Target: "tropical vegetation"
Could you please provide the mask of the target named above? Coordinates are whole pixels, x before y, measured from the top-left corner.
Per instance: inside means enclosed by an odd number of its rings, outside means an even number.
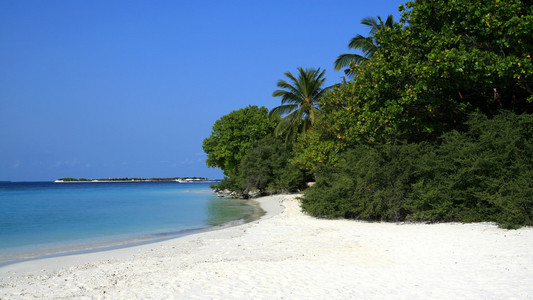
[[[305,180],[316,180],[317,184],[303,192],[302,209],[314,216],[396,221],[493,221],[510,228],[521,225],[533,225],[533,62],[533,2],[524,0],[492,1],[474,0],[428,1],[410,1],[399,7],[402,17],[395,23],[390,15],[385,22],[380,18],[366,18],[362,21],[371,28],[368,38],[358,35],[350,41],[349,47],[361,51],[360,55],[340,55],[334,63],[336,69],[348,68],[349,79],[326,89],[322,88],[324,71],[299,68],[298,77],[286,72],[289,82],[281,80],[273,96],[282,98],[282,104],[262,119],[271,130],[236,150],[229,165],[214,157],[214,148],[204,147],[208,155],[208,165],[221,167],[243,189],[257,188],[260,192],[303,189]],[[310,86],[320,87],[320,92],[304,94]],[[224,144],[239,143],[237,135],[225,140]],[[284,144],[279,139],[280,132],[285,138]]]
[[[314,216],[335,217],[393,221],[459,221],[464,222],[493,221],[508,227],[518,224],[533,225],[533,114],[518,115],[505,111],[491,119],[482,114],[473,114],[466,123],[471,128],[464,132],[452,131],[442,135],[442,143],[417,143],[381,144],[373,146],[359,145],[341,154],[342,163],[336,167],[328,166],[318,173],[316,186],[306,191],[302,201],[303,209]]]
[[[276,107],[270,111],[270,115],[278,115],[281,119],[275,130],[276,135],[280,135],[284,134],[287,138],[294,137],[301,133],[307,132],[313,125],[318,118],[320,113],[319,104],[319,99],[326,93],[329,88],[324,88],[324,83],[326,79],[324,76],[325,70],[320,71],[320,68],[316,69],[304,69],[300,67],[298,70],[298,78],[289,72],[285,72],[285,76],[289,78],[289,82],[280,79],[277,84],[280,90],[275,90],[272,95],[274,97],[281,97],[281,105]]]
[[[348,49],[360,50],[363,55],[355,54],[357,53],[346,54],[342,54],[335,60],[334,65],[335,70],[338,71],[345,68],[344,73],[352,78],[355,74],[350,66],[355,65],[360,65],[372,57],[379,47],[374,38],[374,34],[379,31],[383,31],[388,28],[392,29],[394,25],[393,15],[389,15],[384,23],[381,17],[366,17],[360,23],[369,27],[370,27],[369,36],[366,37],[358,34],[351,39],[348,45]]]
[[[237,193],[245,198],[255,194],[297,191],[306,182],[306,173],[304,169],[288,164],[289,160],[293,157],[292,147],[290,143],[284,142],[282,138],[275,135],[275,130],[280,121],[278,116],[270,116],[267,107],[250,106],[232,112],[215,122],[210,136],[204,140],[203,148],[207,155],[207,166],[220,168],[224,171],[225,179],[216,186],[217,191],[227,190]]]
[[[213,129],[210,137],[205,139],[203,143],[203,149],[207,156],[207,166],[221,168],[226,176],[234,176],[238,174],[240,162],[244,155],[255,146],[255,143],[272,133],[276,125],[275,120],[271,119],[268,114],[268,109],[264,107],[248,106],[248,107],[234,111],[224,116],[213,125]]]

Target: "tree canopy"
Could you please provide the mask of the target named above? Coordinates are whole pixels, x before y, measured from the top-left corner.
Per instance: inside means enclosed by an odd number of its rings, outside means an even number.
[[[297,190],[305,184],[306,174],[301,170],[288,162],[292,155],[292,145],[284,143],[279,137],[269,135],[258,142],[254,148],[247,152],[241,161],[240,170],[238,181],[239,188],[245,191],[257,190],[261,193],[270,193],[282,191],[288,192]]]
[[[402,18],[398,27],[379,30],[373,35],[380,46],[371,58],[364,65],[353,65],[352,69],[356,76],[323,99],[320,104],[324,113],[314,130],[301,139],[299,161],[315,166],[321,161],[334,159],[331,154],[361,143],[365,144],[428,141],[435,140],[443,133],[454,129],[466,130],[465,121],[469,113],[476,111],[492,116],[503,108],[519,113],[533,113],[533,65],[531,59],[533,52],[533,9],[530,1],[511,0],[507,1],[437,1],[419,0],[400,7],[402,11]]]
[[[248,150],[253,148],[257,142],[273,132],[277,122],[268,115],[268,109],[264,107],[248,106],[248,107],[234,111],[222,117],[214,123],[210,136],[203,141],[203,149],[207,156],[206,164],[210,167],[214,167],[222,169],[227,177],[238,173],[238,168],[241,160]]]

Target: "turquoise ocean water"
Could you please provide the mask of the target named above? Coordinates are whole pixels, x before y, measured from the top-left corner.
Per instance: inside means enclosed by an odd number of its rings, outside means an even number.
[[[209,188],[208,183],[146,182],[103,183],[9,182],[0,184],[0,265],[20,260],[102,249],[175,237],[234,221],[244,219],[254,214],[254,208],[237,199],[218,198]]]

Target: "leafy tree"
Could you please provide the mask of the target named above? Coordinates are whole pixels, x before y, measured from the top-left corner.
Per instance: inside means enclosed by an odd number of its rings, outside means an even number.
[[[344,129],[342,127],[348,125],[347,123],[352,121],[352,109],[345,110],[342,103],[346,97],[354,97],[354,92],[345,83],[342,85],[337,85],[333,87],[331,92],[321,99],[321,108],[323,112],[317,120],[313,129],[299,136],[294,144],[294,151],[295,155],[291,162],[308,170],[317,171],[323,167],[335,167],[339,164],[339,159],[338,155],[348,148],[357,145],[359,140],[353,141],[340,133],[346,131],[350,131],[354,129],[353,125]]]
[[[370,27],[369,36],[367,37],[358,34],[349,41],[348,48],[351,49],[360,50],[364,55],[354,54],[342,54],[334,61],[335,70],[338,71],[345,67],[345,74],[353,78],[354,73],[350,67],[351,64],[363,64],[368,58],[372,57],[379,47],[374,38],[374,34],[379,30],[384,30],[387,28],[393,28],[394,24],[393,19],[393,15],[389,15],[384,23],[379,15],[378,17],[366,17],[360,23],[369,27]]]
[[[311,128],[317,118],[320,111],[318,107],[318,99],[325,94],[328,88],[323,88],[325,70],[321,72],[320,69],[304,69],[299,66],[297,78],[289,72],[283,73],[289,78],[289,82],[280,79],[276,85],[282,90],[277,90],[272,93],[273,97],[281,97],[281,105],[271,110],[270,114],[282,117],[275,131],[277,135],[286,134],[287,137],[293,136],[299,133],[304,132]]]
[[[245,192],[257,190],[261,193],[290,192],[303,188],[306,180],[305,172],[290,164],[289,159],[292,155],[292,146],[283,142],[279,138],[269,135],[257,143],[253,149],[247,152],[241,161],[239,179],[240,177],[240,188]]]
[[[479,111],[491,117],[503,108],[518,113],[533,113],[533,64],[531,60],[533,53],[533,4],[529,1],[512,0],[506,1],[461,0],[441,1],[418,0],[400,7],[402,15],[399,26],[390,29],[377,31],[374,36],[376,43],[380,45],[371,59],[362,65],[352,65],[352,71],[358,74],[353,81],[347,82],[321,100],[322,118],[300,143],[296,159],[315,168],[320,160],[327,161],[337,160],[336,153],[359,144],[396,143],[404,141],[414,142],[437,139],[444,132],[467,129],[464,123],[471,112]]]
[[[264,107],[248,106],[248,107],[234,111],[216,121],[212,129],[211,135],[203,141],[203,149],[207,156],[206,164],[210,167],[221,168],[226,176],[233,177],[237,175],[240,162],[246,152],[252,149],[257,142],[273,132],[278,121],[268,116],[268,109]]]

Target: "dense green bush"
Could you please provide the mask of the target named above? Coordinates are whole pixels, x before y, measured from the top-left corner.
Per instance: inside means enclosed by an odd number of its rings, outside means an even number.
[[[236,176],[232,176],[230,177],[226,176],[225,175],[223,180],[215,184],[210,185],[210,187],[216,191],[226,191],[224,190],[240,193],[244,192],[243,191],[243,190],[240,186],[239,182]]]
[[[516,225],[533,225],[533,115],[517,115],[507,111],[491,119],[479,114],[474,114],[467,123],[471,129],[463,133],[453,132],[443,135],[441,145],[425,144],[377,145],[373,147],[358,146],[342,155],[342,162],[338,168],[331,168],[319,174],[316,185],[305,192],[302,202],[303,209],[312,215],[317,216],[399,221],[408,220],[473,222],[478,221],[493,221],[509,227]]]
[[[271,135],[258,142],[254,149],[246,153],[241,161],[239,180],[241,189],[247,191],[254,190],[258,190],[262,193],[289,192],[297,190],[301,188],[305,185],[305,173],[288,162],[292,154],[292,147],[286,144],[282,140]]]
[[[342,217],[362,219],[398,221],[405,219],[408,213],[408,208],[407,198],[410,193],[412,184],[417,182],[422,172],[417,160],[431,147],[427,144],[405,144],[403,145],[379,145],[374,147],[364,146],[358,146],[343,155],[339,167],[327,169],[318,175],[316,185],[306,191],[302,203],[304,210],[315,216]]]
[[[518,115],[508,112],[504,112],[490,120],[479,114],[473,115],[467,123],[470,127],[470,131],[463,133],[452,132],[444,135],[443,143],[434,153],[429,175],[414,184],[410,199],[412,214],[410,218],[418,220],[457,220],[466,222],[481,221],[494,221],[506,226],[519,225],[533,225],[533,116],[528,114]]]
[[[284,142],[283,138],[276,137],[270,135],[257,142],[253,148],[247,152],[240,161],[238,172],[231,176],[227,177],[215,187],[219,190],[230,190],[240,193],[245,197],[253,193],[266,194],[270,194],[280,192],[293,192],[304,188],[308,176],[305,171],[300,169],[289,163],[289,161],[292,156],[292,146]]]

